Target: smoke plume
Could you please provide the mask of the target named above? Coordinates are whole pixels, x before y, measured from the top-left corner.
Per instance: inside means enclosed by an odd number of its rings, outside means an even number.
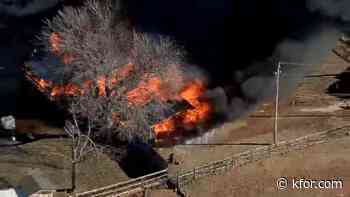
[[[0,2],[0,13],[1,13],[13,16],[23,16],[35,14],[37,13],[53,7],[57,5],[61,0],[4,0]]]
[[[275,76],[276,66],[279,61],[305,64],[305,66],[284,66],[281,82],[281,93],[283,97],[292,93],[299,81],[307,74],[318,69],[318,65],[327,57],[341,35],[341,31],[347,28],[350,15],[350,6],[348,0],[286,0],[282,1],[276,0],[271,1],[249,0],[223,0],[211,1],[207,0],[197,1],[180,0],[172,2],[166,2],[159,0],[148,1],[144,0],[131,0],[127,2],[129,15],[137,26],[144,31],[169,35],[185,46],[192,62],[207,73],[212,89],[207,92],[206,97],[210,98],[216,107],[216,112],[227,119],[232,120],[245,114],[255,107],[260,102],[271,98],[275,93]]]
[[[324,15],[326,16],[333,17],[346,21],[350,21],[350,1],[346,0],[308,0],[307,5],[311,12],[319,12]]]

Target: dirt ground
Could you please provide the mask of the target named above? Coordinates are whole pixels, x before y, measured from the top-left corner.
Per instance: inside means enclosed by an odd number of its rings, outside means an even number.
[[[70,152],[71,154],[70,142],[66,139],[50,139],[46,140],[42,140],[23,145],[16,147],[1,147],[0,152],[0,189],[12,186],[17,186],[21,184],[23,179],[27,176],[35,176],[45,181],[41,184],[45,189],[70,189],[72,185],[71,182],[71,167]],[[76,191],[84,191],[127,180],[128,178],[115,162],[111,160],[105,155],[101,154],[92,155],[87,159],[79,163],[77,167],[76,182]]]

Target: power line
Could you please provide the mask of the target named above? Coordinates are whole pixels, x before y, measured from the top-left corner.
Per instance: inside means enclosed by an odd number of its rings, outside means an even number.
[[[338,77],[344,75],[348,75],[346,74],[350,75],[350,71],[346,71],[344,72],[343,72],[339,74],[340,73],[336,74],[326,74],[310,75],[306,75],[305,78],[314,78],[329,77]]]
[[[320,114],[316,115],[312,114],[295,114],[291,115],[287,115],[277,117],[279,118],[314,118],[331,117],[350,117],[350,114],[346,115],[342,115],[326,114]],[[275,118],[275,116],[273,115],[250,115],[252,116],[248,116],[248,118]]]

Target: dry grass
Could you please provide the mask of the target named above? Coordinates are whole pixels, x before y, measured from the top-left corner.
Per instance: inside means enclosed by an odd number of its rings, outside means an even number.
[[[64,134],[64,132],[62,128],[59,128],[55,126],[53,126],[44,121],[37,119],[17,119],[16,122],[16,129],[18,133],[24,133],[43,134],[53,134],[55,135]]]
[[[59,188],[65,188],[70,186],[70,179],[65,177],[69,177],[70,168],[69,161],[69,145],[67,141],[61,140],[44,140],[20,146],[16,148],[15,147],[7,148],[2,147],[0,157],[0,175],[1,179],[5,181],[9,184],[15,186],[26,176],[37,170],[43,173]]]
[[[30,174],[34,171],[38,171],[49,180],[56,187],[53,189],[67,189],[71,187],[71,166],[70,157],[71,151],[69,139],[51,139],[49,140],[43,140],[20,146],[17,148],[1,148],[0,153],[0,187],[15,186],[20,182],[23,177]],[[83,191],[111,184],[128,179],[128,178],[120,168],[117,163],[109,159],[106,155],[98,154],[97,156],[92,155],[87,159],[78,164],[77,171],[77,191]]]

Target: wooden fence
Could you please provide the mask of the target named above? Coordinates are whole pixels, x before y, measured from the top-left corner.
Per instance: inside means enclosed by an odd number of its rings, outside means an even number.
[[[96,197],[117,196],[127,196],[138,192],[165,184],[165,182],[169,179],[168,174],[168,169],[166,169],[161,171],[150,174],[127,181],[104,187],[85,192],[75,194],[74,197]]]
[[[144,192],[152,188],[166,185],[168,183],[173,183],[179,191],[182,191],[185,186],[200,178],[221,173],[240,166],[256,161],[266,159],[274,155],[282,155],[295,150],[300,150],[313,145],[323,143],[332,138],[339,138],[346,135],[349,135],[350,129],[350,125],[341,127],[305,136],[288,141],[283,141],[276,145],[271,145],[260,147],[237,154],[222,160],[215,161],[186,171],[183,171],[172,177],[169,176],[167,169],[141,177],[127,181],[81,193],[77,193],[71,197],[115,197],[128,196],[137,193]]]
[[[350,63],[350,44],[347,42],[341,39],[340,40],[340,44],[338,44],[338,46],[334,47],[336,48],[332,50],[334,53],[343,59],[347,62]]]
[[[41,190],[33,194],[29,195],[29,197],[53,197],[55,192],[54,190]]]
[[[191,170],[184,171],[179,173],[174,177],[171,178],[173,183],[174,181],[180,190],[185,186],[191,183],[195,180],[202,177],[218,174],[243,165],[256,161],[266,159],[274,155],[282,155],[295,150],[300,150],[313,145],[323,143],[332,138],[337,138],[345,135],[349,135],[350,129],[350,124],[349,126],[341,127],[305,136],[293,140],[287,141],[283,141],[276,145],[272,145],[261,147],[243,152],[232,156],[222,160],[212,162],[202,166],[196,167]]]

